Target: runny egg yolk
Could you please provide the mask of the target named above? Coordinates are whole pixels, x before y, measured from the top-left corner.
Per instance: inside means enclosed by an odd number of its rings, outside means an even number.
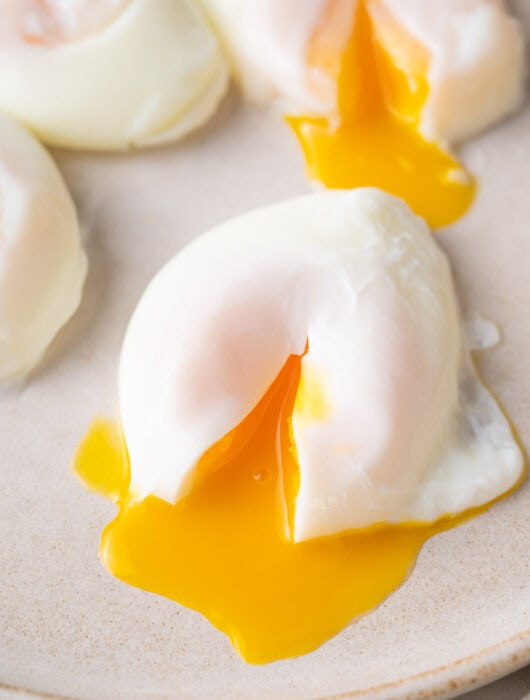
[[[475,188],[473,179],[452,156],[422,136],[419,131],[420,113],[428,95],[427,73],[429,64],[429,52],[392,19],[377,2],[359,1],[351,37],[337,67],[331,31],[326,31],[326,24],[333,25],[333,2],[322,26],[313,37],[308,49],[308,61],[310,65],[336,75],[338,83],[338,114],[328,117],[291,116],[287,118],[302,145],[310,176],[330,188],[377,187],[402,198],[433,227],[448,225],[463,215],[473,200]],[[370,16],[370,8],[377,9],[377,23]]]
[[[290,419],[300,377],[301,357],[291,356],[263,399],[237,427],[207,451],[199,463],[187,496],[173,505],[153,496],[140,500],[129,489],[128,455],[117,424],[100,420],[93,423],[76,456],[74,468],[86,485],[114,500],[120,509],[117,517],[104,529],[99,555],[110,572],[127,583],[157,593],[203,613],[217,628],[226,633],[241,656],[250,663],[265,663],[310,652],[343,628],[354,618],[376,607],[409,575],[421,546],[428,537],[458,524],[481,508],[431,524],[382,525],[337,536],[296,543],[290,542],[294,498],[298,488],[298,470],[290,433]],[[312,403],[305,398],[305,405],[309,411]]]

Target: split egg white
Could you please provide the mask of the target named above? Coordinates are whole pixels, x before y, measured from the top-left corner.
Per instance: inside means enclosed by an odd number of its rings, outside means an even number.
[[[402,82],[412,88],[421,80],[428,84],[428,93],[419,118],[419,130],[427,139],[446,145],[461,141],[496,122],[516,109],[523,99],[525,68],[523,33],[519,22],[510,14],[503,0],[452,0],[448,3],[431,0],[309,0],[301,13],[298,0],[200,0],[220,31],[243,89],[251,98],[261,101],[281,99],[285,109],[296,114],[338,115],[338,78],[341,59],[351,37],[359,6],[363,3],[372,18],[376,37],[397,71],[403,73]],[[397,82],[388,86],[387,98],[392,102],[402,89]],[[394,107],[398,113],[406,106],[398,99]]]

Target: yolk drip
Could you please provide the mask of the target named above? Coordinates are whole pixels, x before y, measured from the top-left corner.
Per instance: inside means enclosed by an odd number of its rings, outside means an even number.
[[[250,663],[265,663],[310,652],[344,628],[351,620],[381,603],[409,574],[424,540],[463,521],[472,512],[432,524],[383,525],[343,535],[294,544],[287,535],[292,521],[292,506],[298,487],[298,471],[290,434],[290,419],[300,375],[300,357],[292,356],[265,396],[244,421],[202,457],[190,494],[174,506],[153,496],[138,501],[129,492],[129,469],[126,449],[116,424],[96,420],[80,447],[74,469],[89,487],[110,497],[119,505],[119,515],[104,529],[99,554],[109,571],[125,582],[162,595],[200,612],[228,636],[242,657]]]
[[[424,217],[432,228],[451,224],[465,213],[474,198],[475,182],[452,156],[424,138],[419,132],[420,113],[428,94],[427,75],[429,56],[425,49],[379,9],[377,24],[371,18],[366,0],[360,0],[351,37],[338,68],[338,113],[330,118],[295,116],[287,118],[301,143],[311,176],[331,188],[378,187],[405,200],[416,213]],[[319,43],[317,32],[308,53],[309,64],[325,70],[331,65],[329,40]]]

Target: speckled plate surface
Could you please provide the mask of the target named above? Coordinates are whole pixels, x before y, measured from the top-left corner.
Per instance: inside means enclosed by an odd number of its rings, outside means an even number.
[[[193,700],[359,698],[447,698],[530,663],[530,483],[480,517],[428,541],[408,582],[375,611],[361,619],[311,655],[262,667],[247,666],[237,657],[226,638],[200,616],[159,597],[129,587],[109,576],[96,558],[100,530],[113,515],[113,505],[84,490],[69,471],[70,459],[86,427],[96,414],[114,415],[117,359],[127,321],[147,282],[159,267],[193,237],[230,216],[308,190],[300,154],[288,129],[265,111],[244,107],[232,96],[206,130],[174,147],[126,156],[101,156],[59,152],[55,154],[78,205],[91,265],[81,310],[56,340],[41,368],[23,385],[0,395],[0,681],[6,685],[69,698],[93,700]],[[509,411],[526,449],[530,448],[530,108],[469,145],[463,153],[468,166],[480,176],[481,190],[471,213],[455,227],[436,235],[452,260],[464,308],[477,310],[500,325],[504,342],[481,356],[482,372]]]

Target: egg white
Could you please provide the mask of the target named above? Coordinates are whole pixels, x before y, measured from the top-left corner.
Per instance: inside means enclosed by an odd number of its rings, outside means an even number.
[[[0,27],[0,107],[20,120],[46,143],[75,148],[111,150],[142,146],[175,140],[203,124],[213,113],[227,88],[228,68],[217,39],[207,25],[198,8],[191,0],[127,0],[109,22],[76,40],[47,44],[24,41],[16,21],[23,7],[8,14],[10,0],[0,0],[0,8],[11,20]]]
[[[39,362],[47,347],[61,327],[74,313],[80,302],[87,266],[87,259],[82,247],[75,208],[62,178],[51,158],[31,135],[7,116],[0,113],[0,381],[4,382],[23,377]]]
[[[14,30],[31,42],[40,43],[51,46],[85,37],[102,29],[114,19],[123,10],[130,0],[43,0],[3,0],[2,4],[3,14],[2,30],[7,35]]]
[[[307,0],[302,8],[297,0],[199,0],[219,32],[231,60],[234,72],[245,94],[254,101],[263,102],[279,99],[286,111],[317,113],[330,113],[336,111],[336,79],[320,67],[307,65],[307,49],[310,38],[323,21],[330,0]],[[350,34],[356,3],[351,0],[338,0],[334,6],[338,21],[332,27],[332,39],[339,53],[347,41]]]
[[[510,15],[503,0],[457,0],[441,3],[436,0],[381,0],[380,4],[388,9],[399,24],[428,49],[430,56],[428,75],[429,93],[420,118],[420,130],[430,140],[446,144],[460,142],[494,124],[517,109],[523,101],[526,67],[523,32],[519,21]]]
[[[521,475],[524,460],[501,410],[476,375],[461,325],[448,262],[425,225],[402,201],[374,189],[361,189],[352,191],[324,191],[253,212],[222,225],[193,242],[162,269],[147,288],[129,324],[122,351],[119,375],[119,396],[122,425],[131,460],[131,489],[141,497],[153,494],[173,503],[187,494],[200,455],[242,421],[263,397],[291,353],[302,355],[302,375],[291,427],[300,471],[300,486],[295,505],[294,539],[299,540],[328,535],[381,522],[429,521],[485,503],[509,489]]]

